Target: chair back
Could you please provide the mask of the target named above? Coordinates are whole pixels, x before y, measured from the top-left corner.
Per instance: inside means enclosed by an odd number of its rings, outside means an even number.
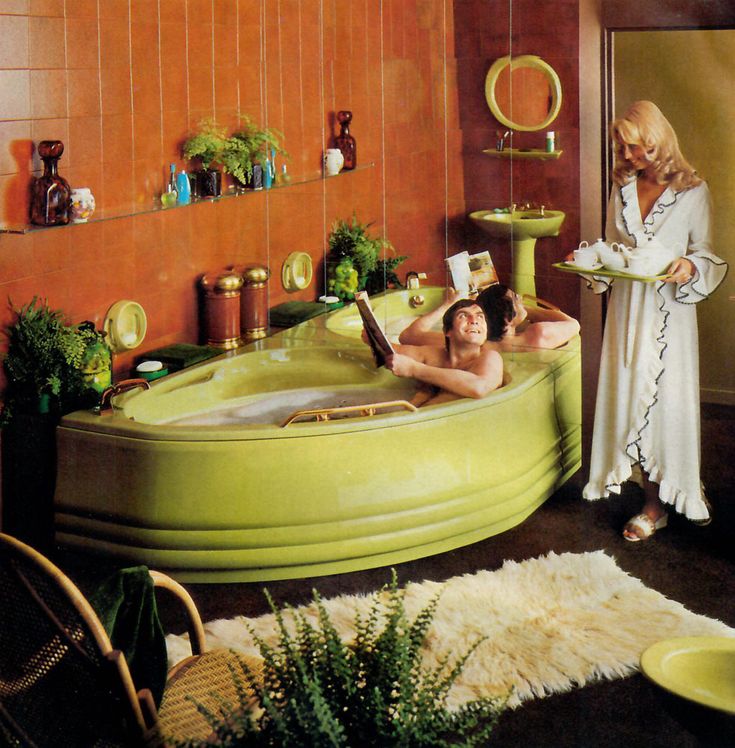
[[[45,748],[140,745],[145,729],[145,720],[124,658],[114,650],[97,616],[78,588],[54,565],[31,547],[5,534],[0,533],[0,696],[0,741],[3,745]]]

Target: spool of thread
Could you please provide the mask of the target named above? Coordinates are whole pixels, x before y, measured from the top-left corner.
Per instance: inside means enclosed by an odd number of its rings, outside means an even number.
[[[257,266],[244,269],[242,274],[243,286],[241,297],[241,336],[246,341],[258,340],[267,336],[268,328],[268,313],[267,284],[270,274],[268,268]]]
[[[200,280],[200,284],[204,292],[204,308],[205,336],[208,345],[227,350],[235,348],[241,345],[240,331],[240,298],[243,279],[241,275],[231,270],[204,275]]]

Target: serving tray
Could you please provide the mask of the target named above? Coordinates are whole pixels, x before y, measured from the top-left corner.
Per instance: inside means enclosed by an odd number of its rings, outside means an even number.
[[[603,267],[597,268],[587,268],[583,269],[573,264],[565,262],[552,263],[552,267],[556,268],[562,271],[582,275],[588,275],[610,277],[649,283],[663,280],[669,276],[666,274],[660,274],[652,276],[635,275],[633,274],[607,269]]]

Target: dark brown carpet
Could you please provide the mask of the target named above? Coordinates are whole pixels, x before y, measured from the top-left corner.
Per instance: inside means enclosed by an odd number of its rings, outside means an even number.
[[[582,475],[578,475],[523,524],[499,536],[444,554],[396,566],[400,584],[427,579],[439,581],[458,574],[500,567],[505,559],[521,560],[553,552],[581,552],[602,549],[614,557],[621,568],[695,612],[713,617],[735,627],[735,506],[732,501],[735,477],[735,407],[703,406],[703,477],[716,518],[711,525],[702,529],[676,516],[649,542],[629,543],[619,533],[626,519],[640,509],[641,496],[637,487],[627,485],[621,497],[589,503],[581,499]],[[664,705],[658,691],[640,674],[625,679],[589,686],[564,694],[537,700],[503,715],[490,744],[499,748],[617,748],[621,746],[683,748],[705,745],[735,745],[722,736],[704,741],[682,725],[683,714],[679,708],[674,716]],[[205,621],[239,614],[258,615],[268,610],[261,590],[266,585],[277,602],[299,604],[308,600],[314,586],[326,598],[342,593],[371,592],[389,580],[389,568],[315,578],[253,584],[187,585]],[[58,558],[59,563],[83,588],[99,572],[77,558]],[[169,631],[180,632],[180,624],[163,604],[162,615]],[[689,725],[699,732],[712,722]]]

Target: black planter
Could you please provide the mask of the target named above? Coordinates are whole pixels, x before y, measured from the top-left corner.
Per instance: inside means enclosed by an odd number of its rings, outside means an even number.
[[[261,164],[253,164],[252,168],[252,172],[246,184],[247,189],[259,190],[263,189],[263,170]]]
[[[53,549],[54,530],[53,526],[54,512],[53,502],[56,476],[56,453],[55,430],[59,420],[57,414],[44,414],[32,415],[16,414],[10,424],[2,429],[2,531],[9,534],[34,547],[46,555]]]
[[[192,197],[200,198],[215,197],[219,197],[222,192],[222,173],[218,170],[209,169],[195,172],[190,175]]]

